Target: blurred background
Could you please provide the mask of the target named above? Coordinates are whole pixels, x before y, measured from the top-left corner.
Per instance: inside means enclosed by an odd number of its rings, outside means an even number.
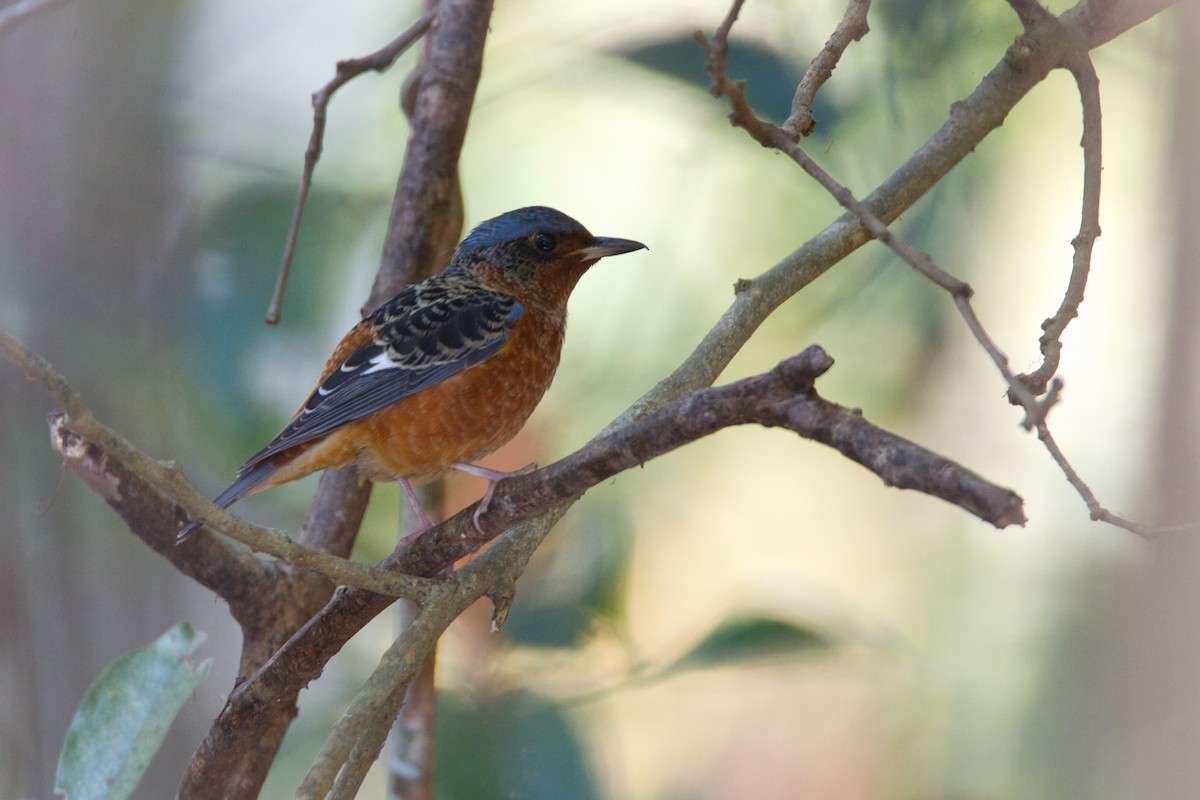
[[[502,635],[488,634],[489,605],[478,606],[449,631],[441,647],[440,796],[447,798],[952,798],[1194,796],[1130,791],[1196,762],[1196,548],[1185,531],[1156,545],[1096,522],[1004,396],[1003,384],[942,293],[874,244],[832,270],[773,315],[721,379],[757,374],[816,341],[837,359],[821,393],[1023,495],[1029,524],[1000,532],[937,500],[893,490],[831,451],[777,430],[731,429],[598,487],[577,504],[532,563]],[[0,325],[57,365],[101,419],[154,457],[177,460],[200,489],[216,493],[302,402],[332,345],[355,320],[376,268],[406,133],[396,98],[414,54],[385,76],[363,75],[336,95],[280,326],[263,325],[311,124],[310,94],[331,78],[336,60],[372,52],[417,17],[416,3],[112,1],[62,4],[0,34]],[[836,203],[789,162],[731,127],[707,87],[693,30],[713,31],[728,7],[698,0],[589,3],[515,0],[498,4],[462,165],[468,225],[526,204],[554,205],[600,234],[641,239],[651,250],[601,264],[579,286],[559,378],[524,434],[489,464],[548,463],[583,443],[683,359],[731,301],[733,281],[759,274],[838,216]],[[1144,522],[1195,523],[1197,489],[1194,237],[1197,67],[1176,45],[1198,36],[1195,7],[1168,12],[1094,52],[1105,109],[1102,226],[1085,305],[1063,340],[1064,399],[1050,418],[1059,442],[1107,507]],[[198,653],[216,662],[173,728],[137,797],[167,797],[233,683],[240,635],[221,602],[184,580],[133,537],[104,503],[58,466],[43,423],[51,402],[5,362],[0,382],[0,798],[50,798],[57,751],[82,692],[108,663],[186,618],[209,637]],[[1042,83],[974,154],[897,223],[897,231],[975,287],[978,313],[1019,371],[1037,366],[1039,323],[1059,305],[1080,220],[1080,109],[1072,78],[1061,70]],[[1009,6],[995,0],[890,0],[871,10],[871,34],[851,48],[820,95],[808,153],[862,197],[942,124],[951,103],[971,92],[1021,29]],[[760,113],[782,121],[798,79],[842,15],[844,2],[754,1],[735,28],[731,73],[747,80]],[[316,748],[395,632],[387,614],[362,632],[308,691],[263,797],[290,797]],[[316,484],[310,479],[242,503],[239,515],[296,531]],[[401,505],[396,488],[376,490],[357,556],[375,560],[394,545]],[[451,479],[449,511],[478,497],[480,486]],[[362,796],[382,796],[380,769]]]

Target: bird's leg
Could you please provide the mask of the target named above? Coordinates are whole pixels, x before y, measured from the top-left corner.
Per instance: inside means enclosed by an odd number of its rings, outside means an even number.
[[[487,511],[497,483],[501,480],[509,477],[527,474],[539,468],[535,461],[514,471],[502,471],[465,463],[454,463],[451,467],[462,472],[486,479],[488,483],[487,489],[476,510],[473,515],[473,520],[475,527],[479,532],[483,533],[480,523],[481,516]]]
[[[432,527],[433,523],[425,511],[418,497],[414,488],[408,480],[403,477],[398,477],[398,481],[419,523],[420,527],[403,538],[408,539]]]

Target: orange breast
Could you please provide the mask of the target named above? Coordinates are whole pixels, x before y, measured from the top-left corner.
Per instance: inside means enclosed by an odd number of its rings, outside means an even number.
[[[563,324],[538,311],[527,311],[503,349],[490,359],[351,426],[330,436],[359,446],[353,462],[377,480],[390,480],[403,476],[419,482],[433,478],[451,464],[476,461],[506,443],[518,433],[552,382],[559,361],[564,331]]]
[[[374,480],[393,480],[402,476],[418,483],[432,479],[452,464],[473,462],[499,448],[518,433],[550,385],[558,365],[565,329],[565,317],[528,308],[504,347],[489,360],[360,421],[349,424],[319,440],[300,445],[277,456],[278,470],[247,494],[252,494],[302,478],[316,471],[355,465]]]

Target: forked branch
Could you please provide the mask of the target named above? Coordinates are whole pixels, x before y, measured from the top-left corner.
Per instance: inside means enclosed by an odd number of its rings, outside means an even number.
[[[796,143],[789,132],[758,117],[746,99],[744,82],[728,78],[728,40],[745,0],[735,0],[711,41],[698,33],[697,38],[707,55],[706,66],[713,81],[712,94],[729,98],[732,108],[731,120],[762,145],[783,152],[827,190],[844,207],[853,214],[865,230],[929,280],[950,294],[965,324],[1004,378],[1011,398],[1025,410],[1024,427],[1034,429],[1088,506],[1092,516],[1144,536],[1146,529],[1103,508],[1055,444],[1046,423],[1046,415],[1059,396],[1057,389],[1039,400],[1037,395],[1057,368],[1061,332],[1076,313],[1086,280],[1092,245],[1099,234],[1098,222],[1100,147],[1098,82],[1087,56],[1089,36],[1046,13],[1038,13],[1032,4],[1021,2],[1015,4],[1027,31],[1006,54],[1006,63],[1019,71],[1040,73],[1067,64],[1076,76],[1084,103],[1086,164],[1083,224],[1075,242],[1075,257],[1068,289],[1058,313],[1046,322],[1042,345],[1047,360],[1033,379],[1012,373],[1007,358],[984,328],[971,305],[972,288],[936,265],[930,257],[910,246],[887,227],[887,223],[815,163]],[[1056,46],[1056,60],[1037,63],[1033,42],[1048,39]],[[1076,6],[1074,20],[1084,15]]]

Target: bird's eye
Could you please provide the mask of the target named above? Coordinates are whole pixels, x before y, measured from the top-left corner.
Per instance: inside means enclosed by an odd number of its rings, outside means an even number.
[[[557,245],[557,240],[553,235],[543,232],[539,232],[533,238],[534,246],[540,251],[544,253],[548,253],[554,250]]]

